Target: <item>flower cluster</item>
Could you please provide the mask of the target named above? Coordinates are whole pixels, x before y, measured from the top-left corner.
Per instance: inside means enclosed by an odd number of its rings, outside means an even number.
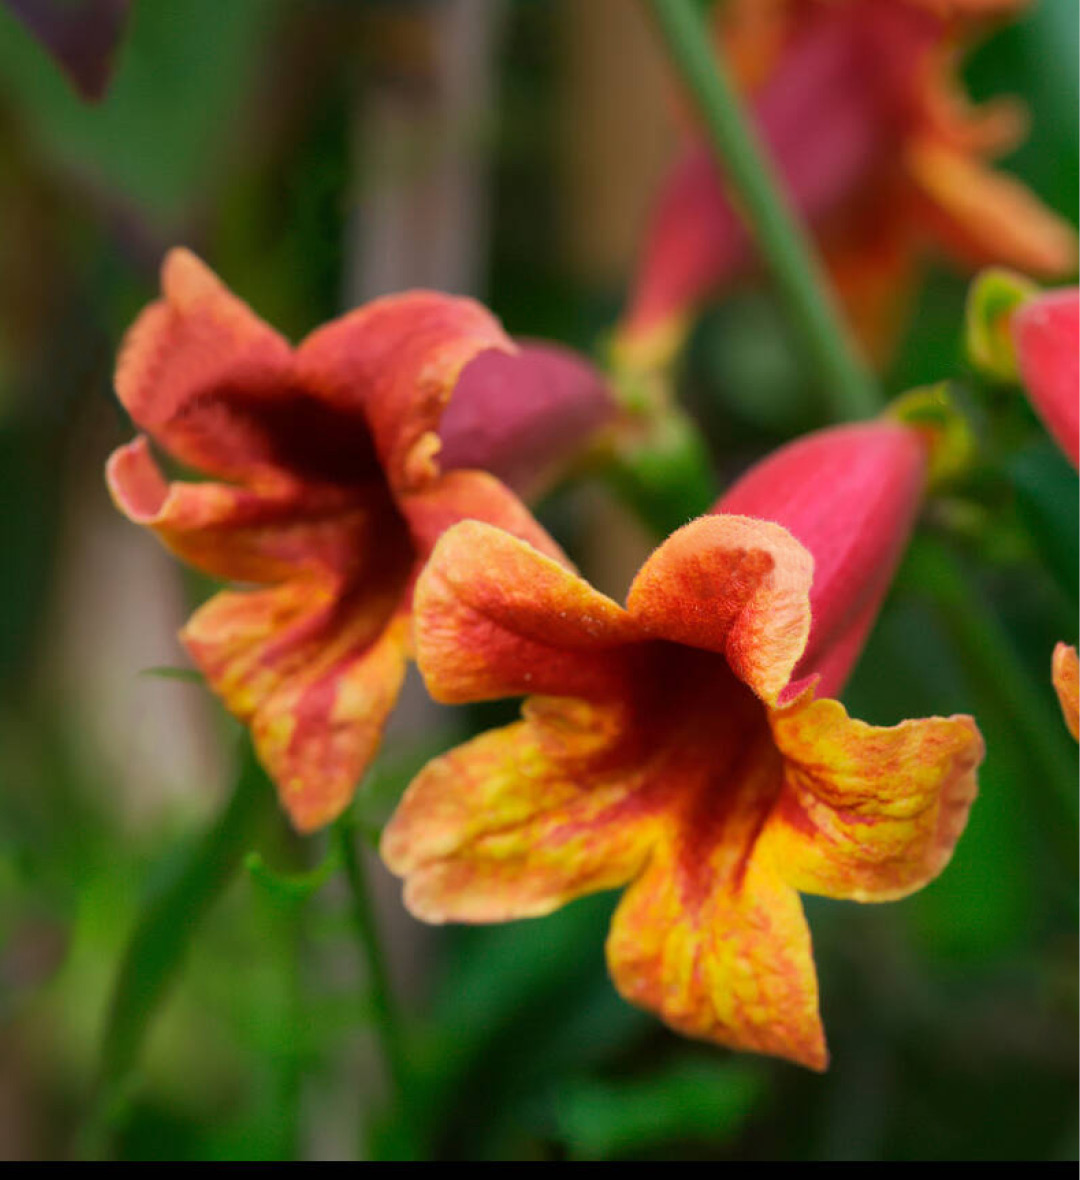
[[[545,914],[592,891],[623,889],[607,941],[607,963],[618,991],[680,1032],[732,1048],[781,1056],[818,1070],[828,1063],[803,893],[874,903],[902,897],[930,882],[949,862],[975,796],[984,742],[970,716],[930,717],[881,728],[851,718],[838,699],[869,635],[913,529],[929,482],[950,464],[925,416],[905,411],[800,437],[753,466],[704,514],[664,538],[634,577],[623,606],[589,586],[519,497],[541,492],[612,429],[621,411],[606,379],[584,358],[546,343],[514,343],[479,303],[428,291],[382,298],[318,329],[294,349],[184,249],[165,259],[161,295],[131,327],[117,364],[116,391],[141,434],[110,457],[106,478],[117,507],[192,565],[230,583],[191,616],[181,638],[210,685],[244,724],[296,830],[313,833],[343,814],[373,758],[413,657],[434,699],[451,704],[524,697],[520,719],[437,757],[416,775],[381,837],[382,859],[404,882],[405,905],[425,922],[496,922]],[[1075,234],[987,160],[1016,140],[1019,116],[1007,103],[972,111],[955,86],[954,55],[985,16],[1017,6],[1013,0],[733,0],[718,8],[718,34],[801,214],[813,228],[857,333],[874,356],[883,356],[927,244],[973,264],[997,259],[1044,277],[1074,265]],[[662,194],[615,356],[663,366],[681,339],[692,308],[751,262],[750,241],[700,143],[677,166]],[[1005,317],[975,316],[968,330],[996,372],[1018,380],[1075,466],[1078,459],[1078,292],[1040,293],[1024,279]],[[1059,644],[1052,668],[1068,726],[1077,735],[1077,650]],[[176,479],[163,463],[195,470],[204,480]]]

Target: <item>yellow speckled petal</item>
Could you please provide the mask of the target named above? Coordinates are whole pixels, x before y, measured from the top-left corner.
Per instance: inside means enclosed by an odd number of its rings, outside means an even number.
[[[493,922],[545,914],[583,894],[623,885],[641,868],[658,825],[657,811],[641,791],[641,772],[611,762],[610,754],[620,735],[619,710],[541,699],[531,702],[524,721],[485,734],[431,762],[412,783],[382,837],[381,854],[391,871],[405,879],[405,903],[412,913],[427,922]]]
[[[862,901],[885,901],[904,896],[928,883],[945,867],[963,830],[977,789],[976,770],[983,756],[983,742],[971,717],[912,719],[892,728],[879,728],[848,718],[843,706],[832,700],[811,701],[807,694],[789,708],[774,711],[770,719],[776,744],[785,759],[784,788],[763,832],[758,848],[789,884],[804,892]]]
[[[1077,649],[1060,642],[1054,650],[1052,669],[1052,680],[1058,696],[1065,722],[1074,739],[1080,740],[1080,688],[1077,683],[1080,679],[1080,666]]]
[[[607,944],[608,967],[619,991],[628,1001],[652,1011],[678,1032],[740,1050],[780,1056],[820,1071],[828,1062],[818,1007],[818,991],[809,935],[798,894],[754,854],[727,864],[733,845],[727,843],[709,863],[697,866],[691,883],[686,881],[685,850],[674,835],[657,847],[644,874],[630,887],[617,910]]]
[[[181,633],[186,648],[231,712],[250,726],[260,759],[275,782],[290,818],[299,831],[311,831],[333,820],[345,808],[377,748],[385,721],[400,691],[408,648],[408,617],[394,614],[404,582],[404,572],[363,596],[342,600],[320,581],[296,579],[267,590],[219,593],[194,614]]]
[[[397,700],[405,674],[408,633],[408,618],[400,614],[366,647],[348,632],[321,653],[322,659],[290,678],[260,707],[252,721],[252,736],[259,754],[277,784],[281,801],[297,831],[312,832],[333,821],[345,810],[379,746],[385,723]]]

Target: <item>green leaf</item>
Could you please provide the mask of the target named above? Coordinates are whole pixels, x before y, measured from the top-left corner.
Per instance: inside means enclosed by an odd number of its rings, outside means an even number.
[[[572,1156],[587,1159],[610,1159],[656,1148],[678,1141],[695,1140],[715,1144],[734,1137],[754,1110],[766,1089],[766,1075],[760,1067],[744,1062],[723,1062],[691,1058],[681,1059],[647,1077],[628,1081],[580,1080],[567,1085],[557,1099],[557,1123]]]
[[[256,760],[249,742],[245,742],[246,754],[232,795],[218,820],[178,863],[172,874],[148,898],[138,919],[117,974],[102,1043],[99,1102],[87,1134],[87,1150],[95,1153],[114,1126],[114,1118],[126,1108],[124,1101],[146,1036],[182,964],[195,931],[237,871],[265,810],[273,804],[274,794]]]

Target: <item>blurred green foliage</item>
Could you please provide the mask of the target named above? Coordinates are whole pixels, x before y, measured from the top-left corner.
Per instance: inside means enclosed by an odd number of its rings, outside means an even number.
[[[181,968],[131,1087],[88,1125],[109,991],[142,905],[193,855],[199,825],[184,811],[133,831],[48,686],[47,620],[80,472],[95,471],[125,431],[108,388],[112,354],[133,313],[153,292],[156,257],[173,241],[191,241],[269,319],[295,337],[339,310],[353,191],[353,103],[380,46],[364,43],[366,5],[313,0],[138,2],[111,91],[100,107],[81,106],[45,54],[0,6],[0,222],[4,228],[0,339],[0,791],[0,1092],[13,1095],[17,1130],[0,1121],[0,1154],[50,1157],[101,1149],[134,1159],[270,1158],[372,1151],[395,1135],[365,1024],[371,1012],[362,971],[346,952],[347,902],[319,865],[323,851],[269,828],[171,971]],[[780,1062],[738,1059],[682,1041],[618,999],[606,977],[602,948],[613,899],[587,898],[550,917],[500,928],[445,930],[423,945],[423,980],[410,980],[416,1115],[428,1151],[444,1158],[1074,1159],[1077,1153],[1077,936],[1075,828],[1002,704],[1010,689],[966,661],[915,547],[845,696],[854,714],[880,724],[934,712],[975,712],[989,741],[980,797],[950,869],[921,895],[882,909],[808,900],[833,1064],[821,1077]],[[889,391],[960,376],[984,450],[981,465],[927,508],[921,539],[958,557],[1030,685],[1045,740],[1075,779],[1075,753],[1062,728],[1047,674],[1054,641],[1076,641],[1077,481],[1014,390],[976,387],[960,358],[965,280],[937,270],[930,275],[886,384]],[[561,266],[551,185],[556,147],[551,112],[560,77],[552,3],[511,5],[502,53],[489,300],[511,329],[590,347],[612,320],[619,292],[586,288]],[[701,422],[722,481],[774,445],[818,424],[807,384],[769,294],[749,287],[703,317],[681,379],[682,400]],[[1077,70],[1077,6],[1070,0],[1048,0],[988,40],[967,66],[975,96],[1019,92],[1033,110],[1032,134],[1007,165],[1068,217],[1077,211]],[[373,833],[424,758],[459,735],[449,727],[426,746],[391,738],[355,820]]]

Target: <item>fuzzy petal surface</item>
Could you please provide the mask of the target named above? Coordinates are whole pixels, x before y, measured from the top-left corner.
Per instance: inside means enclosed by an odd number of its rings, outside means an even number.
[[[773,522],[732,515],[704,516],[676,531],[651,555],[635,578],[628,595],[627,610],[646,635],[723,654],[732,671],[765,701],[774,702],[787,683],[805,647],[811,624],[809,597],[814,566],[810,553],[786,530]]]
[[[441,536],[452,526],[465,521],[481,522],[498,528],[564,565],[570,564],[561,549],[537,521],[518,496],[492,475],[481,471],[449,471],[424,487],[401,498],[399,502],[420,560],[426,559]]]
[[[417,584],[415,602],[417,658],[429,690],[437,701],[456,703],[535,693],[590,697],[609,695],[622,684],[626,666],[620,647],[638,638],[638,631],[625,611],[555,560],[502,530],[475,521],[458,524],[442,536]]]
[[[926,884],[944,869],[963,830],[977,789],[975,774],[985,749],[971,717],[934,718],[906,721],[892,728],[875,727],[849,718],[839,701],[803,699],[788,708],[774,711],[770,717],[774,740],[785,761],[783,790],[767,824],[759,846],[785,880],[799,891],[861,901],[886,901],[905,896]]]

